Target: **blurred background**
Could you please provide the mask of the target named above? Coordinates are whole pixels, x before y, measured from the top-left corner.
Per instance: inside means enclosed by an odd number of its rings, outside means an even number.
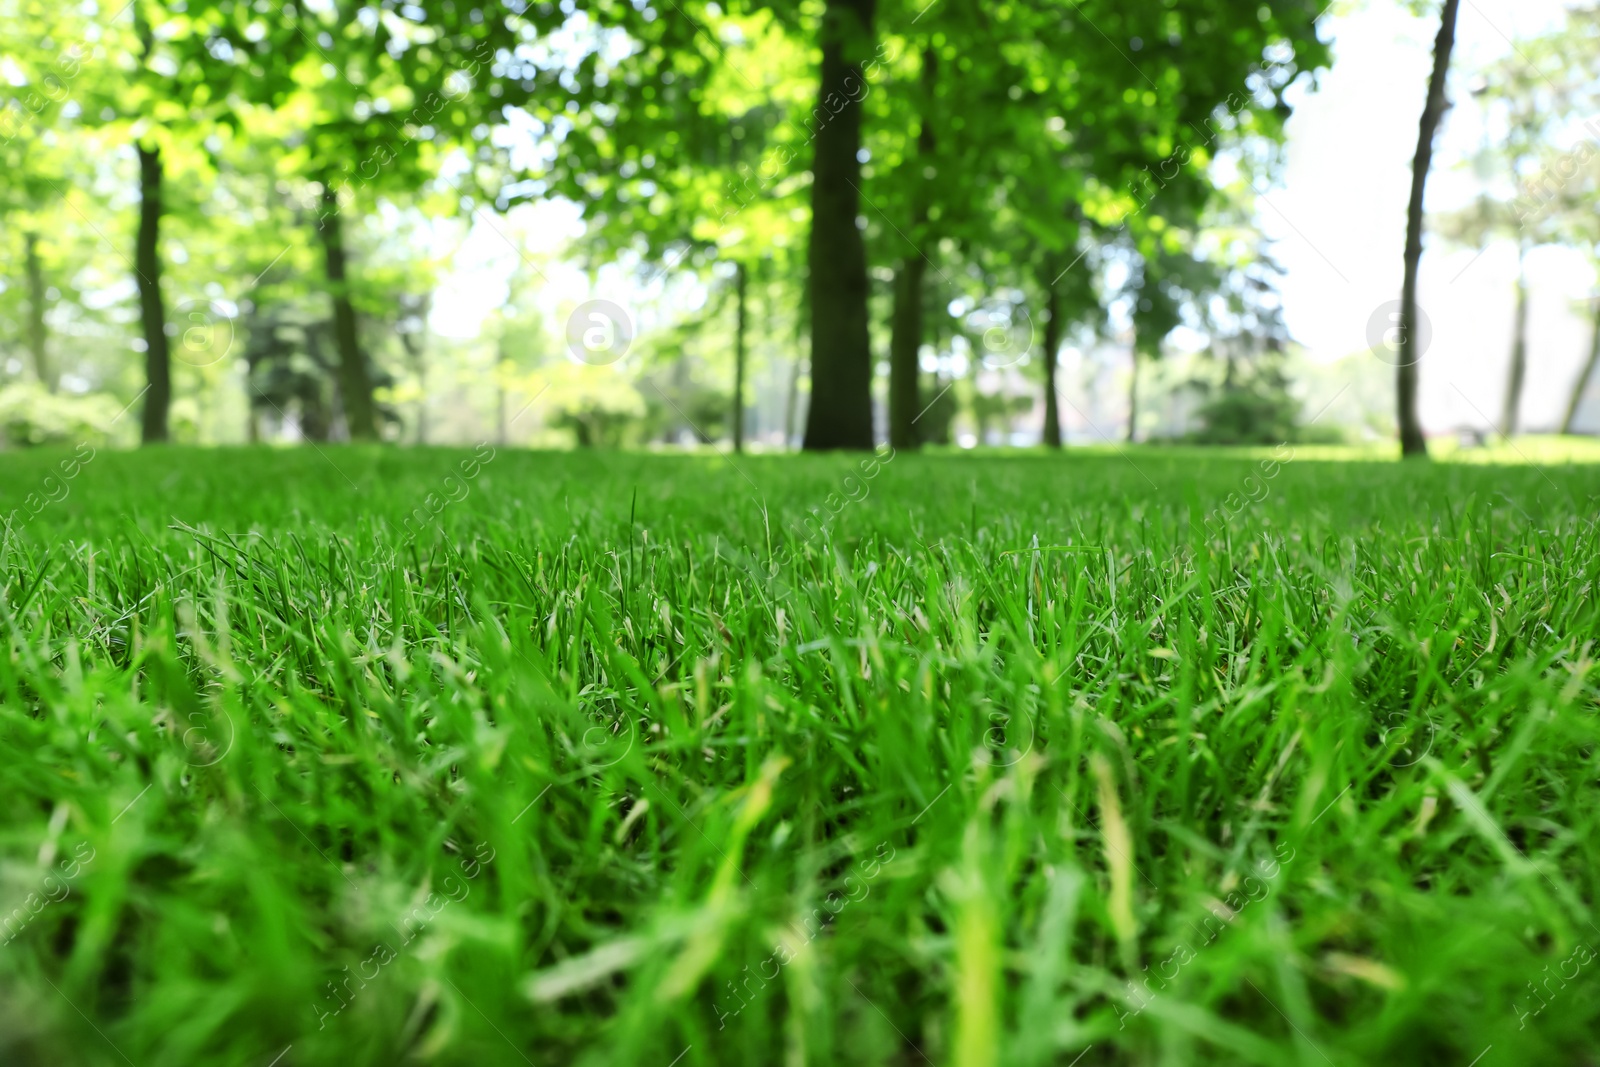
[[[334,441],[352,438],[340,352],[358,343],[369,377],[374,437],[404,443],[500,442],[541,447],[799,447],[810,402],[804,144],[770,181],[720,159],[654,178],[645,171],[678,148],[666,114],[628,134],[633,152],[609,152],[593,126],[638,105],[606,94],[633,78],[628,31],[581,4],[537,5],[525,46],[432,64],[436,93],[385,94],[268,4],[210,5],[237,33],[198,33],[200,3],[44,5],[5,0],[0,116],[0,433],[6,448],[75,441],[89,435],[135,444],[149,380],[140,257],[158,257],[171,371],[166,437],[181,444]],[[1060,428],[1067,445],[1126,440],[1387,442],[1395,433],[1394,365],[1381,345],[1401,283],[1406,206],[1439,13],[1396,3],[1339,3],[1315,21],[1326,65],[1268,51],[1202,151],[1200,130],[1181,168],[1207,187],[1201,209],[1079,219],[1055,314]],[[1420,340],[1420,417],[1428,435],[1471,447],[1499,433],[1600,433],[1600,374],[1580,382],[1595,350],[1600,214],[1600,20],[1593,9],[1549,0],[1470,0],[1462,6],[1430,186],[1418,301],[1431,335]],[[1026,218],[1002,239],[965,223],[946,235],[896,222],[898,205],[876,206],[911,150],[896,91],[920,85],[912,25],[882,18],[881,69],[869,70],[862,137],[863,227],[871,283],[874,437],[886,440],[895,289],[912,245],[924,259],[918,438],[954,447],[1039,445],[1045,430],[1046,292],[1029,266]],[[810,56],[781,19],[698,5],[693,22],[722,64],[680,75],[772,148],[784,115],[807,110],[817,94]],[[952,185],[938,193],[980,215],[1021,214],[1027,189]],[[1070,139],[1081,119],[1017,94],[992,106],[1005,116],[1036,107],[1040,130]],[[428,26],[421,9],[383,3],[354,12],[350,25],[386,25]],[[503,102],[496,90],[521,78],[567,94],[544,108]],[[234,51],[282,31],[284,60],[238,72]],[[1145,41],[1133,36],[1119,44],[1126,94],[1143,93]],[[159,173],[159,246],[147,243],[151,156]],[[364,128],[393,109],[410,112],[389,146]],[[426,52],[427,35],[391,27],[390,55]],[[1032,164],[1011,157],[996,172],[1026,174]],[[1510,372],[1519,343],[1526,368],[1519,387]],[[1150,245],[1151,230],[1184,240]],[[332,0],[306,13],[336,17]]]

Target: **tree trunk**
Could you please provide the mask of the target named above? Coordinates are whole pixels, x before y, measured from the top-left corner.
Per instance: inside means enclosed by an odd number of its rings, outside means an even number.
[[[870,46],[875,0],[828,0],[822,26],[819,102],[813,113],[812,223],[808,251],[808,282],[811,298],[811,391],[804,445],[809,450],[873,448],[868,303],[869,285],[864,244],[858,225],[861,126],[862,62]]]
[[[791,375],[785,403],[784,426],[784,443],[786,448],[791,447],[795,437],[795,424],[799,398],[799,386],[803,372],[802,359],[796,356],[793,362]]]
[[[1046,287],[1043,353],[1044,375],[1044,418],[1043,443],[1047,448],[1060,449],[1062,442],[1056,375],[1061,331],[1059,302],[1060,298],[1056,287],[1052,281]],[[1046,270],[1052,272],[1053,266],[1047,263]]]
[[[742,452],[744,436],[747,310],[748,274],[745,263],[736,264],[735,282],[736,286],[735,367],[732,419],[732,439],[734,452]]]
[[[1397,370],[1397,416],[1402,455],[1426,457],[1427,451],[1417,410],[1418,378],[1417,355],[1410,347],[1415,335],[1417,275],[1422,249],[1422,233],[1424,222],[1424,188],[1431,160],[1435,135],[1447,105],[1445,96],[1447,72],[1454,39],[1459,0],[1444,0],[1426,103],[1419,124],[1419,136],[1413,164],[1411,192],[1408,205],[1404,268],[1399,329],[1403,348]]]
[[[923,285],[926,263],[920,255],[914,252],[903,259],[895,274],[891,328],[889,388],[889,443],[894,449],[916,448],[919,443],[915,422],[920,414],[919,355],[923,326]]]
[[[921,61],[921,111],[915,161],[914,191],[909,238],[915,245],[896,270],[893,300],[889,370],[889,442],[893,448],[917,448],[920,442],[915,423],[922,413],[919,357],[923,333],[923,287],[927,262],[920,249],[929,245],[927,230],[929,216],[927,167],[931,164],[935,143],[932,109],[937,80],[937,54],[931,46],[924,46]]]
[[[420,387],[420,393],[416,409],[415,443],[424,446],[427,442],[427,401],[426,358],[422,343],[414,338],[411,333],[405,332],[398,335]],[[503,411],[504,382],[500,385]],[[500,355],[503,359],[503,351]]]
[[[1590,350],[1586,361],[1573,387],[1561,428],[1561,434],[1571,434],[1576,417],[1584,395],[1600,360],[1600,298],[1596,299]]]
[[[140,215],[136,243],[135,269],[140,301],[143,336],[146,345],[145,362],[147,385],[143,403],[141,441],[146,444],[168,441],[168,415],[171,399],[170,360],[163,299],[161,290],[162,268],[159,252],[159,233],[162,210],[162,188],[163,170],[159,148],[138,144],[137,149],[140,167]]]
[[[1126,434],[1126,443],[1133,444],[1136,440],[1138,409],[1138,381],[1140,366],[1139,352],[1137,338],[1137,329],[1135,328],[1134,342],[1131,347],[1131,370],[1129,390],[1129,410]]]
[[[496,424],[497,444],[503,447],[508,443],[506,370],[507,360],[503,338],[497,343],[494,375],[496,386]]]
[[[38,235],[32,231],[24,232],[25,263],[29,292],[28,323],[28,345],[38,380],[48,392],[55,393],[58,382],[49,361],[46,344],[47,338],[44,318],[45,312],[45,286],[42,263],[38,254]]]
[[[1513,340],[1506,392],[1504,399],[1500,428],[1502,436],[1508,439],[1516,434],[1526,370],[1527,307],[1528,295],[1524,264],[1527,247],[1519,245],[1518,269]]]
[[[324,182],[321,196],[322,206],[318,227],[325,251],[326,277],[333,306],[335,339],[338,354],[342,404],[348,433],[352,440],[375,440],[377,436],[371,385],[364,353],[361,348],[355,314],[349,293],[346,258],[342,237],[342,220],[338,203],[338,194],[331,182]]]

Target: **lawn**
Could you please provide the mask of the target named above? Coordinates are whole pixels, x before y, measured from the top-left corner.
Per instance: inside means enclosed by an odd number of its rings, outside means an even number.
[[[1600,1019],[1598,675],[1600,465],[1348,460],[1333,452],[1072,451],[1052,456],[751,457],[535,454],[485,448],[52,452],[0,455],[6,654],[0,661],[0,1063],[24,1065],[357,1065],[1096,1064],[1595,1064]]]

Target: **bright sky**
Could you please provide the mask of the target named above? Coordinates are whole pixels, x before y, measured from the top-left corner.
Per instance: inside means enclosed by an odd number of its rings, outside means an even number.
[[[1287,324],[1313,360],[1330,361],[1367,350],[1367,324],[1376,308],[1400,295],[1406,199],[1438,16],[1414,17],[1393,0],[1371,0],[1351,6],[1341,0],[1321,23],[1333,42],[1334,61],[1317,91],[1299,97],[1288,127],[1287,166],[1260,207],[1261,221],[1287,274],[1282,285]],[[1423,422],[1431,433],[1498,420],[1511,342],[1516,254],[1510,242],[1492,245],[1481,254],[1429,237],[1422,262],[1419,300],[1433,327],[1433,340],[1421,364]],[[581,226],[570,204],[548,202],[521,208],[509,218],[480,213],[441,288],[432,325],[447,336],[473,337],[483,317],[506,298],[505,280],[522,254],[535,261],[547,279],[537,298],[552,329],[559,330],[563,311],[594,295],[664,314],[671,305],[699,301],[697,287],[674,288],[673,299],[663,302],[659,284],[639,294],[622,271],[608,267],[593,288],[576,268],[547,259]],[[1509,40],[1559,25],[1562,0],[1462,0],[1448,114],[1438,143],[1427,203],[1430,212],[1460,206],[1476,195],[1476,180],[1461,162],[1479,147],[1483,134],[1475,102],[1466,88],[1470,70],[1509,52]],[[1522,412],[1524,429],[1551,428],[1557,421],[1589,343],[1589,315],[1578,302],[1593,293],[1596,273],[1582,254],[1548,247],[1530,254],[1529,370]]]

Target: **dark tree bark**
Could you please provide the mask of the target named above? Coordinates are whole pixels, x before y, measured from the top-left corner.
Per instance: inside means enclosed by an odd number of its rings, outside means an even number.
[[[870,47],[875,0],[828,0],[822,23],[819,103],[812,116],[814,151],[811,194],[812,224],[807,255],[811,321],[811,391],[804,445],[807,450],[872,449],[871,364],[868,325],[869,282],[863,238],[858,226],[861,130],[862,62]]]
[[[923,50],[921,75],[922,105],[917,142],[915,193],[913,197],[910,236],[918,244],[902,261],[895,275],[891,331],[889,385],[889,442],[894,449],[916,448],[921,443],[915,424],[921,413],[919,356],[923,334],[924,283],[927,261],[920,249],[931,243],[926,240],[929,212],[926,171],[936,146],[932,110],[937,80],[937,54],[930,45]]]
[[[38,254],[38,235],[32,231],[24,232],[25,264],[29,293],[28,322],[28,344],[37,378],[48,392],[56,392],[58,380],[50,363],[47,350],[47,337],[44,319],[46,294],[42,263]]]
[[[1596,300],[1590,349],[1587,359],[1573,387],[1561,427],[1561,434],[1571,434],[1578,411],[1589,383],[1592,379],[1597,365],[1600,365],[1600,299]]]
[[[736,288],[735,363],[735,370],[732,421],[732,439],[734,452],[742,452],[744,436],[746,352],[748,272],[744,263],[740,262],[736,266],[735,282]]]
[[[142,329],[146,346],[145,357],[147,383],[141,416],[141,442],[146,444],[168,441],[168,416],[171,399],[170,361],[163,296],[161,291],[162,269],[159,247],[163,169],[159,147],[139,143],[137,147],[140,178],[140,212],[134,264],[140,303]],[[148,61],[153,49],[153,33],[139,6],[134,6],[135,32],[142,45],[141,61]]]
[[[1526,372],[1527,306],[1528,295],[1524,264],[1526,252],[1525,246],[1519,246],[1513,340],[1506,392],[1503,405],[1500,428],[1503,437],[1510,438],[1517,432],[1520,407]]]
[[[1059,405],[1056,376],[1061,334],[1060,311],[1060,296],[1054,282],[1046,284],[1045,315],[1043,345],[1044,383],[1044,418],[1043,443],[1048,448],[1059,449],[1062,444]],[[1046,270],[1053,271],[1053,266],[1047,263]]]
[[[319,231],[325,250],[326,273],[334,314],[335,342],[339,360],[341,395],[348,434],[352,440],[376,440],[377,434],[371,384],[364,352],[361,348],[355,313],[349,294],[346,257],[342,237],[342,218],[339,210],[337,189],[329,182],[324,182],[321,196],[322,210],[319,216]]]
[[[159,250],[163,170],[159,148],[138,144],[137,149],[140,167],[140,215],[136,243],[135,269],[139,293],[143,334],[146,345],[145,360],[147,387],[143,401],[141,441],[146,444],[168,441],[168,415],[171,399],[170,359],[163,298],[161,290],[162,266]]]
[[[1404,348],[1397,372],[1397,417],[1402,455],[1426,457],[1427,451],[1417,410],[1418,378],[1417,356],[1409,347],[1415,336],[1417,275],[1422,249],[1422,233],[1424,222],[1424,188],[1430,166],[1436,132],[1447,106],[1445,92],[1450,56],[1453,47],[1459,0],[1444,0],[1439,28],[1434,47],[1434,62],[1425,106],[1419,124],[1419,135],[1412,171],[1412,181],[1407,217],[1407,233],[1404,254],[1404,274],[1399,327]]]

